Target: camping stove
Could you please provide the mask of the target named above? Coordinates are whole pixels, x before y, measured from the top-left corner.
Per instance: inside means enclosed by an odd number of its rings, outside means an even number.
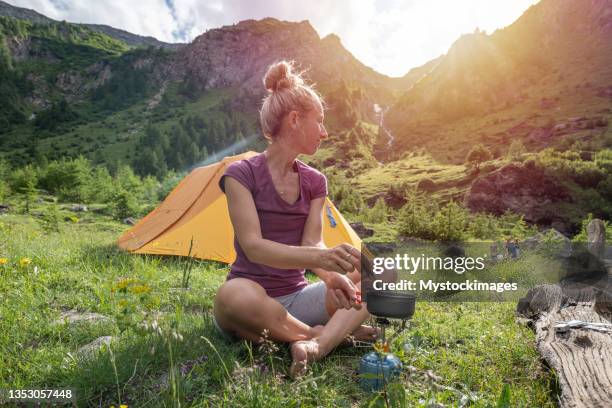
[[[398,292],[378,291],[368,291],[366,300],[368,311],[374,316],[376,325],[380,329],[381,337],[375,344],[362,343],[361,347],[373,347],[374,351],[368,353],[361,358],[359,370],[360,382],[362,388],[369,391],[374,391],[382,389],[386,383],[398,376],[401,371],[402,364],[398,357],[390,352],[390,345],[395,338],[409,327],[408,321],[413,316],[416,302],[416,297],[412,294]],[[391,339],[387,340],[386,330],[392,323],[390,319],[400,319],[399,325],[392,324],[397,327]]]

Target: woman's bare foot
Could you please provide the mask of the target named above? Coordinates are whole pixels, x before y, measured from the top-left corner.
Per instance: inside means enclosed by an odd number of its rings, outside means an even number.
[[[319,344],[317,340],[307,340],[305,341],[297,341],[291,344],[291,353],[293,361],[289,371],[290,376],[295,379],[305,374],[308,368],[308,364],[319,359],[321,356]]]
[[[381,330],[378,328],[366,325],[361,325],[343,341],[342,345],[353,345],[353,341],[371,342],[375,342],[379,338],[381,334]]]

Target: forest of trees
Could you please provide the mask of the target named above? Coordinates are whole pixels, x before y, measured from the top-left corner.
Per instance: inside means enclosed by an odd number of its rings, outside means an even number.
[[[163,130],[151,124],[146,128],[143,137],[137,145],[137,154],[132,165],[139,175],[152,175],[161,180],[169,170],[181,171],[204,160],[209,156],[223,149],[241,142],[253,132],[253,126],[243,117],[230,113],[219,111],[213,115],[197,114],[187,115],[179,120],[178,125],[173,125],[169,130]]]

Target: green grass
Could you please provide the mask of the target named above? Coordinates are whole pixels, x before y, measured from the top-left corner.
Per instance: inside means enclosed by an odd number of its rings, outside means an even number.
[[[175,258],[131,255],[118,250],[114,243],[126,226],[93,213],[79,214],[80,222],[61,222],[60,232],[44,232],[35,217],[14,213],[0,218],[0,257],[9,259],[0,269],[0,388],[70,387],[76,390],[79,406],[108,406],[120,402],[139,407],[192,406],[365,406],[378,396],[360,391],[356,371],[360,357],[367,349],[341,349],[316,365],[306,378],[294,382],[286,377],[290,359],[286,346],[272,353],[261,352],[243,342],[229,343],[216,334],[209,317],[216,288],[224,282],[227,266],[199,260],[194,266],[189,290],[178,290],[185,262]],[[448,405],[457,405],[462,394],[473,396],[473,406],[495,406],[506,383],[509,387],[511,406],[554,406],[553,375],[543,369],[534,346],[534,333],[514,322],[514,303],[426,303],[420,302],[410,328],[392,346],[401,357],[405,365],[400,383],[405,392],[408,406],[424,406],[433,400]],[[64,310],[99,313],[111,318],[108,322],[74,325],[52,324]],[[90,359],[80,358],[76,350],[97,338],[106,335],[115,337],[109,349],[104,348]],[[32,212],[44,211],[45,204],[36,203]],[[21,267],[18,262],[27,256],[32,264]],[[154,320],[160,328],[161,335],[150,330]],[[434,381],[428,380],[427,370],[440,377]],[[136,324],[144,319],[148,322],[148,330]],[[137,293],[140,286],[149,288],[150,292]],[[404,342],[412,344],[410,350],[402,351]],[[11,201],[13,208],[20,208],[19,202]],[[268,371],[258,370],[264,364]]]

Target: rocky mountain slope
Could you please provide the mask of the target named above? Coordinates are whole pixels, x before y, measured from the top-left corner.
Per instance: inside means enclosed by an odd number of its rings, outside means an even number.
[[[588,0],[566,1],[543,0],[530,8],[513,24],[490,35],[478,31],[460,37],[432,69],[398,99],[387,115],[387,124],[396,137],[399,152],[411,146],[423,146],[435,153],[452,144],[460,147],[451,155],[439,155],[451,160],[462,160],[472,145],[483,143],[502,152],[508,148],[510,141],[519,139],[531,150],[556,144],[552,135],[571,117],[584,116],[588,119],[597,120],[608,113],[612,81],[612,3],[606,0]]]

